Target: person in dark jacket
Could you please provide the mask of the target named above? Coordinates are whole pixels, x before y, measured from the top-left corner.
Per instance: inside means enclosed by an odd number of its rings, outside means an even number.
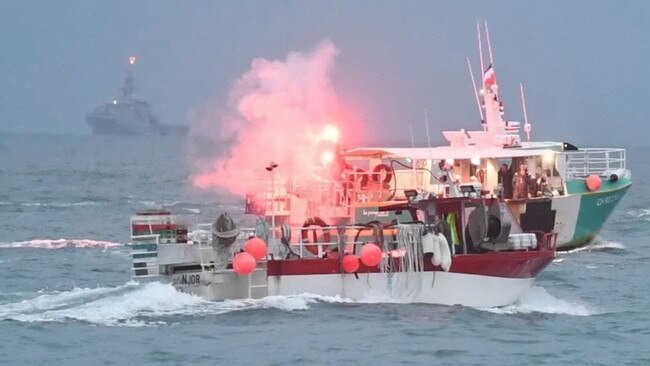
[[[502,185],[503,190],[502,194],[504,199],[508,199],[512,198],[513,194],[513,187],[512,183],[513,181],[513,177],[512,173],[507,164],[502,164],[502,165],[498,173],[498,183]]]

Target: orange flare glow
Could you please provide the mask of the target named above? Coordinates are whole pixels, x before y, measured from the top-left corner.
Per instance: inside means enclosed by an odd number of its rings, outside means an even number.
[[[321,162],[324,164],[328,164],[332,162],[334,158],[334,154],[330,151],[326,151],[322,153],[321,158]]]

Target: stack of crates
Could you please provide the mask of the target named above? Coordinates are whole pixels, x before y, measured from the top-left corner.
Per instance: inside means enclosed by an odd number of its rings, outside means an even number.
[[[188,241],[188,229],[186,224],[177,224],[176,227],[176,237],[177,243],[187,243]]]
[[[132,270],[135,277],[151,277],[159,275],[158,252],[157,254],[158,245],[164,243],[177,243],[177,238],[176,225],[170,211],[147,211],[140,212],[131,217],[131,241],[132,245],[131,249],[133,264]],[[187,235],[185,228],[185,238]]]

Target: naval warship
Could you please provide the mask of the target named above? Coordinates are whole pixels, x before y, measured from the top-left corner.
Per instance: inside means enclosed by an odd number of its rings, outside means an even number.
[[[189,127],[181,125],[170,125],[160,123],[157,117],[153,114],[149,103],[135,98],[135,84],[132,68],[136,61],[136,57],[132,55],[129,59],[129,68],[126,73],[124,84],[121,88],[121,95],[108,103],[97,106],[91,111],[86,114],[85,119],[90,126],[94,134],[103,135],[145,135],[176,136],[186,136]]]

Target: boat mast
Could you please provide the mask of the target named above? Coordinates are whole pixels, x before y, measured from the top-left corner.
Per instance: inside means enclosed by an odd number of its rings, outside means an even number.
[[[485,131],[485,121],[483,112],[481,106],[479,96],[474,77],[469,57],[467,57],[467,63],[470,75],[473,88],[477,105],[479,112],[481,120],[481,124]]]
[[[484,67],[483,55],[482,50],[482,40],[480,26],[479,20],[477,20],[477,35],[478,41],[479,55],[480,63],[481,73],[484,73],[486,71]],[[484,89],[485,87],[484,83],[482,83],[482,85],[481,89]]]
[[[490,66],[494,69],[494,62],[493,55],[490,38],[489,33],[488,25],[486,20],[484,20],[484,24],[486,36],[487,43],[490,62]],[[495,81],[493,88],[498,100],[498,86]]]
[[[135,87],[133,73],[133,66],[137,60],[136,56],[129,56],[129,67],[127,70],[125,78],[123,87],[121,88],[122,92],[122,100],[132,100],[134,96],[135,91]]]
[[[477,20],[477,32],[479,55],[481,70],[481,88],[480,93],[483,97],[483,107],[485,110],[484,122],[483,127],[484,131],[488,131],[494,134],[500,134],[503,132],[503,128],[499,128],[503,119],[501,119],[498,97],[495,91],[496,85],[488,85],[486,82],[486,76],[488,72],[494,72],[492,65],[490,64],[487,69],[485,68],[483,54],[481,29],[479,20]],[[489,46],[489,51],[491,59],[491,46]]]
[[[523,86],[520,82],[520,92],[521,96],[522,106],[524,117],[524,122],[525,122],[524,126],[524,130],[526,134],[527,139],[527,143],[530,143],[530,134],[532,127],[529,122],[527,117],[527,113],[525,99]]]

